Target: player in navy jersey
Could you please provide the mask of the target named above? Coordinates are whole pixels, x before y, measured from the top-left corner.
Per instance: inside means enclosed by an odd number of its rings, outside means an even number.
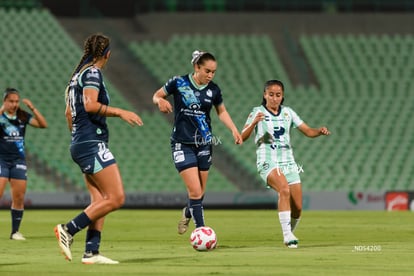
[[[72,158],[82,171],[87,188],[90,194],[91,202],[80,214],[65,224],[58,224],[55,228],[55,232],[60,248],[68,260],[72,260],[72,254],[70,248],[74,235],[88,226],[86,235],[85,248],[81,263],[90,264],[115,264],[119,263],[100,254],[99,249],[105,216],[123,205],[125,198],[123,184],[119,169],[114,157],[108,147],[109,138],[106,117],[119,117],[132,126],[142,126],[143,122],[139,116],[133,112],[119,108],[109,106],[109,95],[103,80],[102,69],[106,64],[111,54],[109,38],[101,34],[95,34],[88,37],[84,44],[84,55],[72,75],[70,83],[66,90],[66,117],[72,138],[70,149]]]
[[[2,196],[7,182],[10,182],[12,199],[11,208],[12,229],[10,239],[15,240],[25,240],[25,238],[19,231],[20,225],[23,217],[24,209],[24,201],[27,183],[27,171],[25,151],[25,133],[27,124],[37,128],[47,128],[47,123],[44,117],[33,104],[29,99],[22,99],[22,102],[32,111],[33,115],[20,108],[20,99],[19,92],[14,88],[7,88],[4,93],[3,98],[3,104],[0,109],[0,199]]]
[[[219,118],[232,133],[235,144],[242,144],[242,139],[224,104],[219,86],[212,81],[216,72],[217,64],[215,57],[211,53],[200,51],[194,51],[192,55],[192,64],[195,72],[186,75],[173,77],[162,87],[153,94],[153,101],[162,113],[172,113],[173,107],[166,98],[172,94],[174,103],[174,126],[171,136],[171,147],[174,164],[186,186],[189,200],[187,205],[183,210],[182,217],[178,224],[178,234],[184,234],[188,228],[189,222],[192,217],[196,228],[204,226],[203,200],[206,187],[209,169],[211,165],[212,153],[212,143],[213,137],[211,125],[210,111],[214,106]]]
[[[306,137],[317,137],[321,135],[329,135],[330,133],[326,127],[312,128],[302,121],[298,115],[289,107],[283,105],[284,97],[284,86],[282,82],[278,80],[270,80],[265,83],[262,105],[254,108],[249,115],[242,132],[243,141],[247,140],[254,131],[255,133],[255,143],[257,147],[257,168],[260,175],[267,185],[277,191],[279,196],[278,201],[279,220],[282,228],[283,236],[285,245],[290,248],[297,248],[298,244],[298,240],[293,233],[300,219],[302,207],[302,192],[300,176],[301,168],[295,161],[290,141],[290,131],[291,127],[297,127]]]

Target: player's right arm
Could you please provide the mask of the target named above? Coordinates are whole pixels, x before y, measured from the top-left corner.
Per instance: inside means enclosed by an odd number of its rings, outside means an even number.
[[[162,87],[156,91],[153,96],[153,103],[158,106],[159,110],[164,113],[171,113],[173,109],[172,106],[169,101],[165,99],[167,97],[167,93],[165,91],[163,87]]]
[[[265,117],[265,115],[261,112],[256,113],[256,115],[253,115],[253,111],[249,116],[245,125],[243,128],[241,135],[243,141],[246,141],[250,136],[258,122],[262,121]]]

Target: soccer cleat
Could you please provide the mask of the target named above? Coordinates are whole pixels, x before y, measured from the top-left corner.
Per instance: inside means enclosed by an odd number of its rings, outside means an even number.
[[[182,217],[178,223],[178,234],[183,234],[187,231],[191,218],[187,218],[185,214],[186,212],[187,207],[184,207],[182,213]]]
[[[19,232],[14,232],[16,233],[12,233],[10,237],[11,240],[26,240],[24,236]]]
[[[56,237],[58,240],[58,242],[63,254],[64,254],[66,259],[70,261],[72,260],[72,256],[70,248],[72,243],[73,243],[73,239],[72,235],[68,233],[63,224],[58,224],[54,229]]]
[[[119,262],[108,258],[99,254],[89,254],[85,253],[82,258],[82,263],[85,264],[119,264]]]
[[[284,244],[289,248],[298,248],[298,244],[299,242],[298,238],[293,235],[293,233],[290,234],[286,237],[284,239]]]

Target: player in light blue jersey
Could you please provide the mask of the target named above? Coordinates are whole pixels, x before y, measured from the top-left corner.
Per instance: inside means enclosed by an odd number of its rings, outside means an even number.
[[[70,150],[72,158],[82,171],[91,200],[90,204],[77,216],[65,224],[58,224],[55,228],[55,232],[60,248],[68,260],[72,260],[72,254],[70,248],[74,235],[88,226],[85,244],[85,251],[81,261],[85,264],[117,264],[118,262],[101,255],[99,251],[101,237],[105,216],[123,205],[125,197],[122,179],[115,159],[108,147],[109,137],[108,128],[106,122],[106,117],[119,117],[132,126],[143,125],[141,118],[133,112],[115,107],[109,106],[109,95],[103,80],[102,69],[106,64],[111,54],[109,38],[101,34],[94,34],[87,38],[84,45],[84,54],[79,64],[73,74],[69,85],[66,91],[66,117],[72,136]]]
[[[242,140],[238,131],[224,105],[220,88],[213,81],[217,67],[216,59],[211,53],[200,51],[194,51],[192,57],[193,73],[172,78],[162,87],[153,94],[153,101],[162,113],[169,113],[173,111],[172,105],[165,98],[172,95],[174,99],[174,125],[171,138],[172,157],[177,170],[186,185],[188,196],[188,204],[183,210],[182,216],[178,224],[178,233],[183,234],[187,231],[190,219],[193,218],[196,227],[204,226],[203,202],[212,155],[212,133],[210,111],[214,106],[219,118],[232,133],[235,144],[241,144]]]
[[[14,88],[7,88],[4,93],[3,98],[3,104],[0,109],[0,198],[2,197],[6,184],[10,182],[12,200],[11,205],[11,211],[12,229],[10,239],[15,240],[25,240],[25,237],[18,231],[23,217],[24,209],[24,204],[27,182],[27,172],[25,148],[25,140],[26,126],[29,125],[38,128],[47,128],[47,121],[29,99],[22,99],[22,102],[32,111],[33,115],[20,108],[20,99],[19,92]]]
[[[262,105],[254,108],[249,115],[242,132],[243,141],[247,140],[254,131],[255,138],[257,161],[257,168],[260,175],[267,185],[278,192],[278,202],[279,220],[282,228],[284,244],[290,248],[297,248],[298,244],[298,240],[293,233],[298,224],[301,216],[302,204],[302,192],[300,176],[301,168],[295,161],[292,148],[290,141],[290,131],[292,127],[297,128],[307,137],[317,137],[321,135],[329,135],[330,133],[326,127],[312,128],[302,121],[295,111],[289,107],[283,105],[284,97],[284,86],[282,82],[278,80],[270,80],[265,83]]]

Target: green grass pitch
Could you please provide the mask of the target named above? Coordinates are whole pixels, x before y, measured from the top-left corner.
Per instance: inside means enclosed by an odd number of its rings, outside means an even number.
[[[141,275],[376,275],[411,275],[414,270],[413,257],[414,241],[414,221],[412,212],[358,211],[304,211],[302,220],[295,233],[300,241],[298,249],[286,249],[282,243],[281,232],[276,210],[205,210],[206,223],[216,231],[218,238],[218,248],[209,252],[197,252],[189,244],[190,231],[181,236],[176,233],[176,226],[181,210],[118,210],[107,217],[101,245],[101,254],[120,261],[120,265],[83,265],[80,261],[84,247],[85,231],[78,233],[72,246],[73,262],[67,262],[61,254],[54,235],[53,227],[58,223],[63,223],[78,214],[79,210],[26,210],[20,231],[27,237],[26,241],[9,241],[10,221],[10,214],[8,210],[1,209],[0,214],[0,275]]]

